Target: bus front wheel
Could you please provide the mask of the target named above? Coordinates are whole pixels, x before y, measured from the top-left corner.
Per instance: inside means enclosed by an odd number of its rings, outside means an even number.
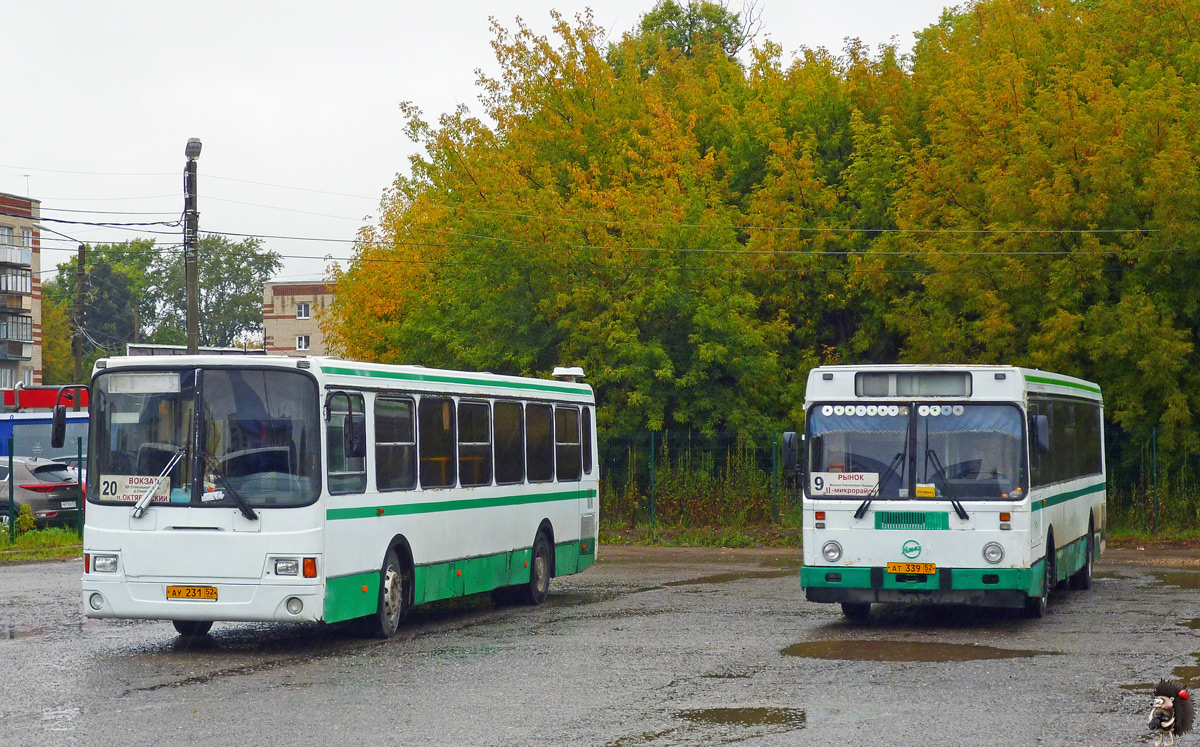
[[[173,623],[175,629],[180,635],[189,638],[193,638],[203,636],[207,634],[213,625],[213,621],[174,620]]]
[[[841,606],[844,617],[852,621],[863,621],[869,618],[871,603],[852,603],[842,602]]]
[[[1085,539],[1085,558],[1083,566],[1074,574],[1070,577],[1070,585],[1073,590],[1089,590],[1092,584],[1094,557],[1093,543],[1094,541],[1094,532],[1093,525],[1089,522],[1088,532]]]
[[[1043,582],[1040,596],[1034,597],[1030,596],[1026,600],[1026,615],[1031,618],[1040,618],[1044,616],[1047,610],[1051,589],[1054,584],[1055,577],[1054,566],[1054,547],[1052,539],[1047,539],[1046,552],[1043,564]]]
[[[537,535],[532,549],[530,567],[530,581],[525,585],[520,587],[521,600],[527,604],[534,605],[539,605],[544,602],[548,594],[549,584],[552,570],[551,568],[552,556],[549,543],[544,533],[539,531]]]
[[[366,619],[368,632],[373,636],[386,639],[395,635],[408,607],[408,594],[410,583],[407,571],[401,564],[394,550],[389,550],[381,570],[378,605],[376,613]]]

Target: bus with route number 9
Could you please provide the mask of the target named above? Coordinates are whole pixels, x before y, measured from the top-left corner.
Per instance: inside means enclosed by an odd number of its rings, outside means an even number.
[[[838,365],[813,368],[807,381],[803,438],[785,433],[785,466],[801,474],[804,563],[800,577],[808,601],[841,604],[843,615],[854,620],[868,617],[872,603],[961,604],[1024,609],[1031,618],[1044,615],[1052,588],[1065,583],[1076,589],[1090,589],[1094,561],[1106,546],[1106,490],[1102,392],[1096,384],[1081,379],[1027,368],[977,365]]]

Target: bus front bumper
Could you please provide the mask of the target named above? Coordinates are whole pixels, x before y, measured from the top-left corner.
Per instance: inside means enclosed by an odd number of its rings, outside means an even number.
[[[1005,568],[939,568],[935,574],[922,575],[888,573],[885,567],[804,566],[801,570],[801,581],[808,601],[826,603],[962,604],[982,606],[1018,608],[1023,606],[1028,595],[1040,592],[1041,571],[1039,563],[1035,569]]]
[[[216,588],[217,600],[166,598],[168,582],[108,582],[89,577],[84,579],[82,587],[82,603],[85,616],[91,618],[119,618],[171,620],[308,622],[321,620],[323,612],[323,586],[319,584],[296,585],[264,584],[199,583],[195,586]],[[296,602],[291,600],[299,600],[300,609],[296,614],[288,610],[289,600],[295,610]]]

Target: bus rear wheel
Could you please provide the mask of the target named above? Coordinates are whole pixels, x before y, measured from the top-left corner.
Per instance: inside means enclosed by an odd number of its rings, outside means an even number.
[[[528,583],[519,587],[521,602],[532,605],[539,605],[544,602],[548,594],[551,571],[552,557],[549,542],[543,532],[539,531],[535,539],[531,555],[530,570],[530,579]]]
[[[180,635],[189,638],[193,638],[206,635],[210,630],[213,624],[213,621],[174,620],[173,623],[175,629]]]

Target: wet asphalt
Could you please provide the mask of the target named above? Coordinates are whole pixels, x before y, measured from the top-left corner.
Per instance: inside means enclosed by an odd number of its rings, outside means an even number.
[[[1152,684],[1164,676],[1200,683],[1200,570],[1154,568],[1101,558],[1092,591],[1059,593],[1041,621],[999,611],[876,606],[866,624],[846,623],[837,606],[805,603],[798,579],[799,555],[790,551],[601,547],[601,562],[581,575],[554,579],[546,605],[495,607],[488,594],[417,609],[392,641],[361,640],[348,626],[217,624],[209,637],[188,643],[166,622],[85,620],[79,608],[79,562],[0,566],[0,744],[423,745],[833,745],[1132,745],[1146,743]],[[1200,735],[1186,735],[1177,744],[1200,744]]]

